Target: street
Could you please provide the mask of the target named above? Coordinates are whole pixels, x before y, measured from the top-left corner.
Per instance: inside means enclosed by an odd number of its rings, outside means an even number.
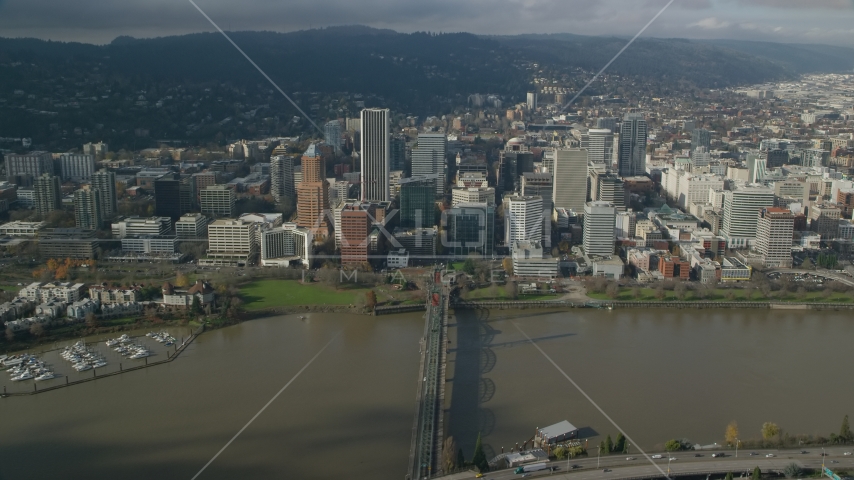
[[[668,462],[672,475],[719,473],[732,472],[736,478],[743,472],[750,474],[756,465],[764,472],[771,470],[781,471],[792,462],[806,468],[819,469],[822,464],[821,448],[803,447],[809,453],[801,454],[799,450],[760,450],[740,449],[736,458],[735,452],[727,450],[724,457],[713,458],[712,454],[721,450],[711,450],[678,452],[671,455],[675,460],[669,462],[667,453],[661,454],[663,458],[654,460],[663,472],[668,472]],[[649,463],[645,457],[637,453],[626,455],[611,455],[600,458],[598,469],[596,456],[578,459],[553,461],[548,464],[558,469],[553,472],[546,471],[532,472],[527,478],[548,477],[558,479],[575,480],[598,479],[620,479],[644,477],[661,476],[659,469]],[[833,470],[854,468],[854,456],[843,454],[854,450],[852,446],[826,447],[825,466]],[[488,480],[504,480],[514,478],[521,478],[522,474],[515,474],[513,468],[488,473],[482,477]],[[454,474],[449,478],[457,479],[474,478],[474,472]],[[581,468],[567,470],[567,465],[579,465]],[[635,459],[626,461],[630,456]],[[765,457],[772,453],[774,457]],[[695,457],[698,453],[703,457]],[[605,468],[612,471],[604,472]]]

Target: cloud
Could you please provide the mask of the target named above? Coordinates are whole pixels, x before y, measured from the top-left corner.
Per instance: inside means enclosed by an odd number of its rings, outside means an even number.
[[[244,0],[238,4],[229,0],[196,0],[200,7],[226,30],[263,30],[284,32],[329,26],[358,24],[407,32],[419,31],[470,32],[480,34],[562,33],[633,36],[668,0],[428,0],[412,1],[388,0]],[[724,38],[793,42],[798,41],[852,45],[854,38],[847,30],[854,21],[854,0],[677,0],[644,33],[645,37]],[[185,0],[126,0],[118,3],[101,0],[38,0],[0,0],[0,36],[20,36],[105,43],[120,35],[148,37],[210,31],[210,24]],[[832,36],[831,31],[844,32]]]
[[[772,8],[791,9],[808,9],[812,10],[817,9],[854,9],[854,0],[735,0],[735,2],[743,6]]]
[[[697,27],[709,30],[728,28],[731,24],[730,22],[719,20],[715,17],[708,17],[693,23],[689,24],[688,27]]]

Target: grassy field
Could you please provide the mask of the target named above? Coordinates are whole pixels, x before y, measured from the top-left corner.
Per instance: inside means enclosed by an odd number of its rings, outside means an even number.
[[[704,298],[700,298],[692,291],[687,291],[682,301],[721,301],[790,302],[843,303],[851,303],[854,299],[846,293],[837,293],[827,296],[822,292],[808,292],[802,295],[790,292],[781,298],[778,291],[771,298],[767,298],[756,291],[752,292],[750,300],[746,297],[748,291],[737,289],[716,289],[708,292]],[[601,300],[636,301],[680,301],[673,291],[665,291],[666,297],[661,300],[656,298],[654,289],[641,288],[639,298],[634,298],[632,289],[621,288],[617,298],[611,299],[606,293],[597,293],[587,292],[590,298]],[[728,292],[732,297],[727,296]]]
[[[240,291],[247,310],[255,310],[272,307],[304,305],[337,305],[364,304],[366,289],[348,285],[337,289],[333,287],[316,283],[312,284],[303,284],[296,280],[260,280],[241,287]]]
[[[493,291],[489,288],[482,288],[480,289],[472,290],[465,295],[464,299],[472,301],[494,300],[503,301],[510,301],[515,299],[509,298],[505,288],[497,288]],[[555,300],[559,298],[559,295],[549,294],[519,294],[515,300],[524,301]]]

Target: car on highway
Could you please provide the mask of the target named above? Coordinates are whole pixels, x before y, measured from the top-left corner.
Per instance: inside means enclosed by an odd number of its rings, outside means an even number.
[[[828,454],[824,452],[823,452],[819,455],[822,456],[828,456]]]
[[[760,455],[756,452],[750,452],[749,455],[751,456],[755,456]]]
[[[852,455],[852,452],[844,452],[843,455],[848,456]]]
[[[675,457],[669,457],[669,459],[667,460],[671,461],[675,461],[678,459]]]
[[[655,459],[659,459],[663,458],[663,456],[659,454],[655,454],[657,455],[652,455],[651,459],[652,458]]]
[[[725,457],[725,453],[713,453],[712,456],[713,458],[724,457]]]
[[[698,453],[693,456],[695,457],[703,457],[703,454],[700,454]]]
[[[483,478],[485,474],[479,473],[475,475],[475,478]]]
[[[840,463],[836,460],[831,460],[830,463],[834,464],[836,463]]]
[[[799,453],[804,454],[810,453],[808,452],[809,451],[803,450]]]
[[[572,466],[571,464],[571,469],[575,469],[582,468],[582,466],[581,465],[573,464]]]
[[[770,458],[776,456],[772,453],[768,453],[770,454],[766,454],[766,458]]]
[[[631,461],[637,459],[634,457],[627,457],[626,459],[627,461]]]
[[[607,469],[603,469],[603,473],[607,473],[611,471],[612,470],[605,468]]]

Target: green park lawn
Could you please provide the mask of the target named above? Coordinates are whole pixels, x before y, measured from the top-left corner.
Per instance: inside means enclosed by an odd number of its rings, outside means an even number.
[[[692,291],[687,291],[682,301],[721,301],[790,302],[839,303],[849,303],[854,301],[851,296],[845,293],[834,293],[829,296],[825,296],[824,292],[808,292],[801,295],[790,292],[781,298],[778,292],[774,292],[772,298],[765,298],[759,291],[754,291],[750,299],[746,298],[747,291],[738,289],[716,289],[708,292],[705,298],[700,298]],[[631,288],[621,288],[617,297],[613,299],[604,293],[587,293],[590,298],[601,300],[636,301],[679,301],[673,291],[665,291],[666,297],[662,300],[656,298],[654,289],[646,288],[641,288],[639,297],[635,299]],[[732,298],[727,298],[727,292],[731,292]]]
[[[369,289],[347,286],[338,289],[334,287],[316,283],[310,284],[303,284],[296,280],[260,280],[241,287],[240,292],[247,310],[256,310],[273,307],[305,305],[339,305],[364,304],[365,294]]]
[[[474,301],[494,300],[499,301],[509,301],[514,300],[509,297],[504,287],[500,287],[490,291],[490,288],[475,289],[467,293],[464,297],[465,300]],[[559,295],[551,294],[522,294],[520,293],[515,300],[521,301],[555,300],[559,298]]]

